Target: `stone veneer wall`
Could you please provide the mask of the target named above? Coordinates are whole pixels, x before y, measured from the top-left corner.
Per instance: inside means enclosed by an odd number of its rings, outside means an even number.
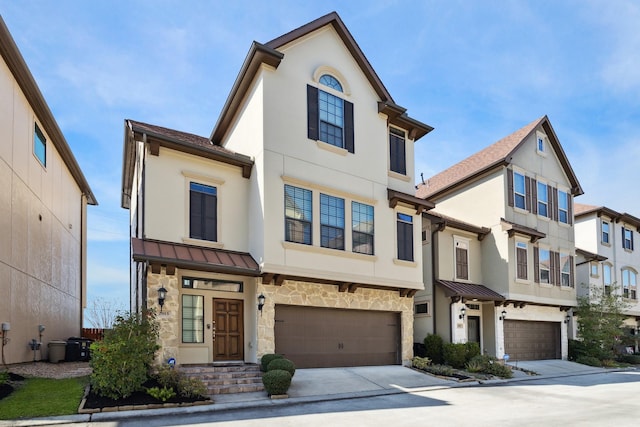
[[[162,364],[172,357],[177,359],[178,355],[178,349],[180,342],[180,321],[179,317],[180,299],[180,289],[177,271],[175,275],[166,275],[164,267],[159,275],[149,272],[147,278],[147,308],[156,310],[157,318],[159,325],[159,343],[161,348],[156,355],[156,362]],[[165,302],[161,313],[158,301],[158,295],[157,290],[163,286],[167,291]]]
[[[413,355],[413,298],[400,297],[398,291],[389,291],[364,288],[358,288],[355,293],[339,292],[338,286],[324,285],[305,282],[286,280],[281,286],[265,285],[259,281],[256,292],[258,296],[261,292],[265,297],[265,304],[261,315],[257,317],[258,321],[257,339],[258,343],[258,360],[265,354],[275,352],[275,304],[300,305],[318,307],[358,309],[401,312],[402,356],[402,364],[408,364]]]

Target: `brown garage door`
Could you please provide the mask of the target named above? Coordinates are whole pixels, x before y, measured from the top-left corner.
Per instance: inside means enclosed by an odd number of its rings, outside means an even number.
[[[561,359],[560,331],[560,322],[547,322],[527,321],[505,320],[504,325],[505,347],[505,353],[509,355],[511,360],[530,360]]]
[[[291,360],[300,368],[389,365],[400,363],[400,313],[375,311],[320,308],[299,306],[277,305],[275,313],[275,351]]]

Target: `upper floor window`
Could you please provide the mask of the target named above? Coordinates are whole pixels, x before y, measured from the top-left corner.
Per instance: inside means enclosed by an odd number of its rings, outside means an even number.
[[[405,134],[404,132],[394,128],[389,128],[390,166],[391,171],[404,175],[406,175],[406,162],[405,139]]]
[[[34,143],[33,150],[35,155],[38,159],[42,165],[46,167],[46,139],[43,133],[36,122],[34,125]]]
[[[513,173],[514,189],[514,202],[515,206],[521,209],[526,209],[526,195],[525,176],[519,173],[515,172]]]
[[[548,204],[549,200],[548,195],[548,188],[546,184],[539,182],[537,184],[537,211],[539,215],[545,217],[549,217],[548,213]]]
[[[468,249],[468,241],[462,240],[463,239],[454,238],[455,253],[455,257],[456,279],[465,280],[469,280]]]
[[[397,213],[397,233],[398,259],[409,261],[414,261],[413,246],[413,216],[401,213]]]
[[[538,252],[539,254],[539,271],[540,283],[551,283],[550,280],[551,263],[550,252],[549,250],[540,248]]]
[[[516,242],[516,275],[517,279],[524,280],[528,280],[528,265],[527,260],[528,254],[528,247],[527,243],[523,242]]]
[[[611,243],[610,242],[610,227],[609,222],[603,220],[601,223],[601,239],[602,243],[607,244]]]
[[[353,104],[327,91],[308,85],[307,90],[308,125],[308,139],[319,140],[338,147],[343,148],[352,153],[354,152]],[[336,78],[324,73],[319,79],[319,83],[337,92],[342,92],[342,86]]]
[[[545,141],[543,136],[538,135],[537,140],[537,151],[541,152],[541,153],[545,152]]]
[[[305,189],[296,187],[289,185],[285,185],[285,240],[291,242],[300,243],[310,245],[312,244],[312,191]]]
[[[622,274],[623,296],[626,298],[636,299],[636,289],[637,283],[636,272],[628,268],[624,268],[622,270]]]
[[[569,225],[569,200],[568,193],[558,190],[558,221]]]
[[[190,238],[211,241],[217,241],[217,188],[212,186],[191,182],[190,185]]]
[[[357,202],[352,201],[352,251],[358,253],[373,255],[374,253],[374,210],[372,206]]]
[[[344,199],[324,194],[320,194],[320,203],[321,247],[344,250],[344,238],[345,214]]]
[[[569,287],[573,286],[571,278],[572,274],[573,267],[572,262],[572,258],[569,254],[560,252],[560,274],[561,272],[560,282],[561,286]]]
[[[633,250],[633,230],[623,227],[622,230],[623,248],[629,250]]]

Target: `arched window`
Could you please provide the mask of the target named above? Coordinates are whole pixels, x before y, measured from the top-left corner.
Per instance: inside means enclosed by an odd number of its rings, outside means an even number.
[[[626,298],[636,299],[637,274],[635,271],[629,268],[623,268],[621,272],[622,274],[623,296]]]
[[[612,269],[611,264],[605,263],[603,265],[603,274],[604,294],[609,295],[611,291],[612,279]]]
[[[344,92],[342,86],[338,80],[334,77],[328,74],[325,74],[320,77],[319,81],[320,83],[333,89],[340,92]]]

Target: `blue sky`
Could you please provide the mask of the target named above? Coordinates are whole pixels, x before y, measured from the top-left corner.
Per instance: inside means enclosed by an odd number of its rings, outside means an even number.
[[[640,180],[640,3],[620,0],[598,1],[458,1],[446,0],[404,1],[382,0],[305,2],[299,1],[138,1],[0,0],[0,11],[101,205],[88,208],[88,298],[102,297],[128,305],[128,212],[120,207],[123,131],[125,117],[206,136],[210,133],[253,39],[263,43],[334,10],[338,12],[396,102],[406,108],[411,116],[436,128],[416,145],[416,176],[431,176],[540,117],[547,114],[586,193],[577,202],[601,205],[640,216],[640,198],[636,185]]]

